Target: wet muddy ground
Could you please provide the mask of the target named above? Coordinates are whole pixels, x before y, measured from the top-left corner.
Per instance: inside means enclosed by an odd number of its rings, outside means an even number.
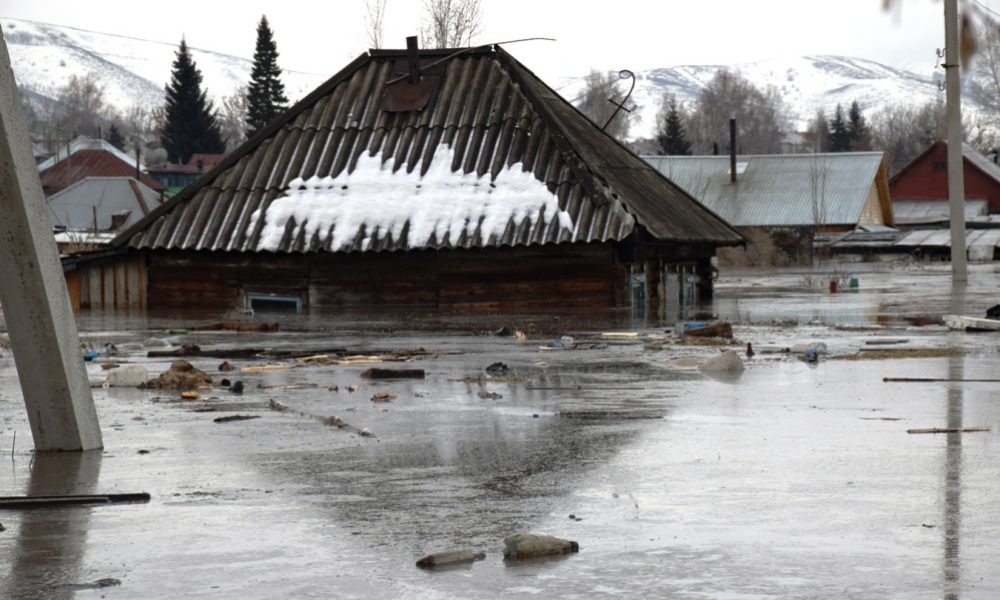
[[[220,387],[200,390],[199,400],[181,400],[177,391],[103,387],[93,390],[107,448],[100,454],[35,456],[10,354],[0,361],[0,494],[149,492],[150,503],[0,512],[0,596],[15,598],[541,598],[994,598],[1000,596],[1000,460],[1000,388],[993,382],[890,383],[882,378],[1000,379],[1000,334],[951,333],[938,323],[950,311],[980,316],[1000,299],[1000,274],[993,265],[975,265],[967,287],[953,290],[946,265],[902,270],[853,266],[858,291],[830,295],[827,282],[848,269],[724,272],[714,305],[700,308],[731,320],[737,339],[757,350],[741,376],[719,380],[701,375],[696,364],[718,353],[722,346],[679,343],[669,323],[640,323],[624,315],[515,317],[399,314],[280,317],[277,333],[195,332],[170,336],[167,330],[218,320],[218,316],[80,314],[81,336],[98,350],[113,342],[122,353],[115,362],[147,365],[151,379],[169,366],[171,358],[148,359],[150,337],[211,348],[345,349],[364,356],[420,348],[433,353],[407,362],[298,363],[291,359],[228,359],[237,368],[282,365],[271,370],[218,372],[222,358],[188,358],[213,378],[244,382],[242,395]],[[577,540],[579,554],[510,564],[500,556],[503,537],[523,530]],[[486,560],[448,570],[420,570],[413,563],[427,553],[468,547],[488,551]],[[425,369],[424,380],[374,381],[360,377],[370,367]],[[781,350],[820,340],[829,351],[814,365]],[[907,429],[930,428],[991,428],[980,432],[912,435]],[[501,324],[523,329],[527,340],[490,335]],[[483,368],[499,360],[511,368],[506,377],[486,377]],[[568,334],[573,349],[540,349]],[[103,355],[87,366],[92,378],[102,377]],[[331,415],[350,425],[341,429],[318,419]],[[371,401],[378,391],[394,395],[387,403]],[[260,418],[214,422],[235,414]],[[271,400],[291,411],[273,411]]]

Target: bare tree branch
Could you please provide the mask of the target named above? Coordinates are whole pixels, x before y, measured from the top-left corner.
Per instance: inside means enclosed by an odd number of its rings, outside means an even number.
[[[471,46],[474,38],[479,35],[482,25],[482,15],[481,0],[424,0],[424,18],[421,30],[421,36],[426,46],[438,48],[447,48]]]
[[[366,0],[366,10],[365,25],[370,47],[376,49],[383,48],[384,38],[384,22],[387,0]]]

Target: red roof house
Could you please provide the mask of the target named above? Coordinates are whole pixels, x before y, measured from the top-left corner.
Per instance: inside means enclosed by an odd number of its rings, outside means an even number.
[[[891,178],[889,182],[890,194],[893,201],[921,201],[934,200],[939,201],[948,199],[947,143],[943,141],[937,141],[926,149]],[[965,196],[966,200],[988,200],[989,213],[1000,213],[1000,166],[964,142],[962,147]]]
[[[48,197],[88,177],[134,177],[155,191],[160,191],[164,189],[163,185],[145,173],[137,173],[135,165],[128,164],[107,150],[83,149],[73,153],[39,173],[44,193]]]

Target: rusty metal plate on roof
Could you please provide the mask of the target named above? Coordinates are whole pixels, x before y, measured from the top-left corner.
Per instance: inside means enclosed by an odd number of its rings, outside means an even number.
[[[386,86],[382,101],[382,110],[389,112],[398,112],[419,111],[426,107],[430,99],[440,83],[443,70],[440,65],[429,67],[425,66],[431,61],[420,61],[420,79],[412,84],[408,78],[408,60],[404,59],[396,59],[393,70],[392,83]]]

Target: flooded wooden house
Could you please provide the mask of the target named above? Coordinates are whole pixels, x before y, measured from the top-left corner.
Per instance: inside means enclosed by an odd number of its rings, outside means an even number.
[[[683,273],[702,297],[711,295],[711,259],[718,247],[742,244],[741,234],[595,125],[500,46],[460,50],[375,50],[365,53],[254,136],[199,179],[118,237],[112,251],[64,262],[76,305],[84,307],[197,307],[213,309],[272,306],[314,310],[382,306],[530,310],[621,307],[631,302],[637,279],[650,284],[640,300],[655,309],[663,308],[664,274]]]

